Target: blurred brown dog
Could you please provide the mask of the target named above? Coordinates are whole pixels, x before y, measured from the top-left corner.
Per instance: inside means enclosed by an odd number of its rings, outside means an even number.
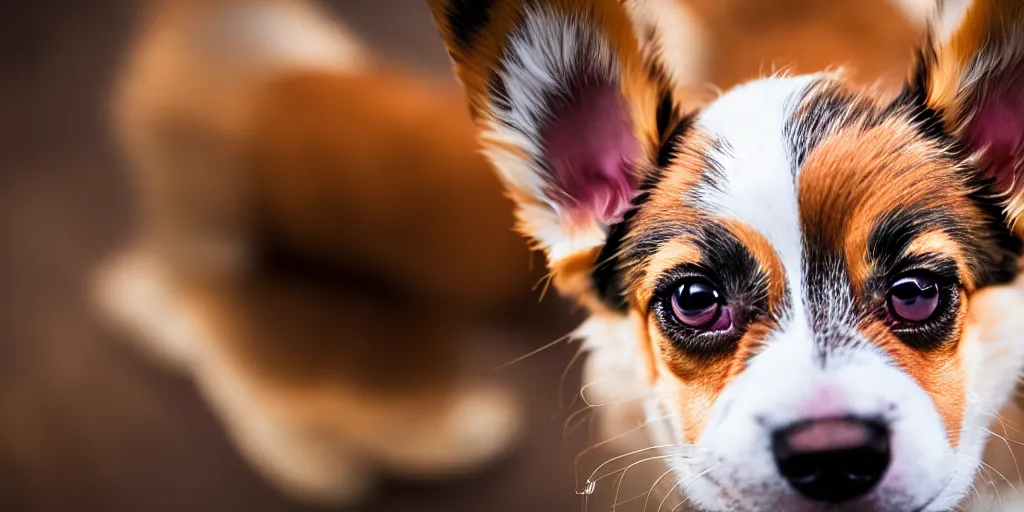
[[[461,331],[489,314],[530,300],[529,254],[512,231],[512,208],[485,160],[476,153],[475,132],[458,87],[382,67],[342,26],[301,0],[177,0],[158,3],[146,20],[116,93],[116,126],[131,168],[141,215],[137,239],[99,273],[100,299],[112,318],[135,332],[147,350],[192,375],[242,452],[267,477],[297,498],[349,502],[363,495],[380,473],[430,477],[464,473],[492,461],[511,447],[519,425],[513,398],[500,387],[465,380],[458,366]],[[666,62],[685,63],[667,71],[683,86],[711,82],[725,88],[759,75],[773,64],[805,73],[846,62],[862,77],[902,79],[917,32],[889,3],[725,0],[648,0],[634,20],[677,28],[658,31]],[[639,415],[617,410],[606,437],[630,428]],[[614,375],[616,362],[594,355],[590,371]],[[904,1],[912,20],[925,2]]]
[[[319,501],[350,501],[363,494],[379,471],[413,477],[433,477],[470,471],[506,452],[516,435],[518,419],[511,395],[496,385],[465,381],[459,369],[459,338],[463,329],[491,312],[531,300],[529,254],[512,231],[511,207],[482,157],[476,153],[473,129],[457,87],[383,69],[339,25],[305,2],[295,0],[179,1],[159,3],[150,14],[130,57],[116,96],[116,125],[131,167],[142,219],[133,245],[100,272],[100,301],[113,318],[136,333],[148,349],[192,375],[244,455],[277,485],[297,497]]]

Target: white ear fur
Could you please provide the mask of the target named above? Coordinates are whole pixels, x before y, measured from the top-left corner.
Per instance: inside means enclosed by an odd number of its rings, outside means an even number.
[[[498,74],[505,84],[505,93],[500,97],[492,98],[493,113],[482,134],[485,145],[484,153],[494,164],[499,174],[520,204],[520,220],[522,227],[548,255],[549,261],[557,261],[565,257],[603,244],[606,235],[604,226],[597,222],[572,225],[565,220],[564,203],[553,188],[543,163],[546,157],[541,133],[550,116],[553,104],[562,99],[573,85],[567,82],[582,72],[593,73],[612,83],[618,80],[619,68],[617,60],[607,41],[585,20],[541,8],[529,8],[525,15],[525,22],[511,37]]]
[[[889,0],[892,4],[903,12],[907,19],[917,27],[924,27],[934,14],[937,7],[937,0]]]
[[[943,0],[941,8],[936,4],[928,14],[934,18],[932,30],[934,35],[939,41],[947,41],[960,26],[967,14],[968,10],[972,4],[973,0]]]
[[[703,22],[688,3],[677,0],[632,0],[627,3],[634,21],[636,34],[641,37],[652,35],[655,39],[642,41],[643,45],[648,48],[658,62],[666,68],[677,87],[702,87],[709,80],[708,71],[709,58],[708,35],[704,29]]]

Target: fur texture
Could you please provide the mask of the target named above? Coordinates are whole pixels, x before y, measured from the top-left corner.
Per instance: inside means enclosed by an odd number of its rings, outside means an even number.
[[[460,39],[458,18],[475,16],[473,7],[437,0],[433,10],[471,104],[487,151],[517,201],[522,231],[546,251],[559,289],[588,308],[592,316],[581,330],[595,354],[588,381],[611,377],[603,395],[612,396],[616,387],[652,391],[644,407],[651,422],[669,415],[671,426],[652,430],[655,445],[690,448],[689,456],[665,456],[687,496],[701,510],[949,510],[962,501],[979,466],[993,415],[1010,399],[1024,364],[1024,349],[1012,334],[1020,295],[1019,187],[1024,116],[1016,90],[1023,66],[1024,11],[1016,1],[976,0],[962,10],[950,5],[927,31],[920,57],[898,94],[865,87],[841,71],[797,76],[777,74],[735,87],[692,113],[676,98],[682,88],[668,77],[658,35],[644,34],[642,22],[625,31],[620,17],[639,12],[620,2],[492,2],[487,20],[474,28],[472,45]],[[777,434],[797,424],[852,417],[883,425],[893,453],[884,474],[870,492],[829,505],[801,495],[780,473],[773,446]],[[588,200],[550,169],[592,165],[593,152],[565,152],[561,124],[583,125],[565,103],[586,107],[594,87],[617,85],[618,100],[599,110],[614,118],[625,104],[637,151],[626,145],[606,144],[624,163],[576,175],[598,189],[615,182],[616,215],[608,215],[607,203]],[[928,316],[919,321],[899,317],[894,291],[902,279],[923,279],[934,292]],[[680,315],[680,297],[694,280],[713,292],[715,322],[693,326]],[[591,138],[609,139],[604,118],[576,137],[575,143],[587,149]],[[545,94],[506,94],[519,84],[552,84]],[[636,357],[631,371],[612,364],[602,351]],[[508,122],[508,111],[531,112],[530,124]],[[559,54],[558,65],[529,65]],[[582,217],[590,221],[585,235],[575,229]]]

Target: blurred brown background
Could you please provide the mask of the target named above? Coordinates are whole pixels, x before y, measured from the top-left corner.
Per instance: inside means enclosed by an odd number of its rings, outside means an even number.
[[[109,511],[304,511],[269,488],[237,457],[209,411],[186,378],[161,370],[98,319],[89,300],[88,277],[99,261],[128,238],[132,216],[124,170],[108,125],[108,93],[141,11],[141,2],[126,0],[43,0],[6,3],[0,16],[0,330],[0,511],[100,510]],[[576,510],[580,504],[573,490],[572,451],[561,438],[563,416],[558,410],[558,382],[574,348],[560,346],[497,373],[514,381],[531,405],[527,441],[511,460],[471,479],[437,487],[390,481],[363,511],[465,511]],[[377,52],[421,71],[449,76],[448,61],[424,3],[416,0],[336,1],[327,3]],[[519,333],[513,338],[480,345],[479,362],[491,366],[506,362],[564,333],[568,324]]]

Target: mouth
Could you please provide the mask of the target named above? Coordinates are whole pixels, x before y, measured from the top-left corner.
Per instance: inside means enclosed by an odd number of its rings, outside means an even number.
[[[945,493],[947,486],[924,501],[921,505],[905,508],[898,505],[886,504],[884,495],[874,495],[847,502],[829,503],[800,498],[792,500],[781,498],[771,503],[751,503],[736,494],[710,474],[698,474],[688,480],[694,484],[702,481],[710,486],[710,491],[716,495],[721,503],[714,506],[700,506],[691,501],[687,502],[688,508],[676,509],[697,512],[758,512],[766,510],[784,510],[788,512],[894,512],[908,510],[915,512],[938,512],[933,506]],[[957,510],[954,506],[940,510]]]
[[[948,479],[942,486],[939,491],[935,493],[932,497],[925,501],[923,505],[918,508],[914,509],[914,512],[925,512],[931,510],[930,508],[942,497],[955,480],[957,476],[957,470],[954,470]],[[952,509],[956,507],[949,507]]]
[[[679,479],[676,485],[682,490],[686,505],[675,510],[710,512],[758,512],[766,510],[794,512],[937,512],[957,509],[958,504],[942,508],[934,508],[943,498],[957,479],[958,472],[954,471],[937,491],[930,493],[927,498],[908,503],[913,492],[906,493],[886,490],[881,484],[866,494],[845,501],[831,502],[812,499],[800,494],[790,485],[773,479],[744,484],[743,489],[737,489],[737,485],[729,485],[729,478],[713,472],[725,463],[720,462],[713,465],[694,469],[684,478]]]

